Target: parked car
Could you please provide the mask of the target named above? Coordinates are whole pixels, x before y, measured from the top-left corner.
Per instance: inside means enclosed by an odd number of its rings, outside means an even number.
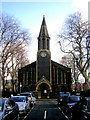
[[[19,120],[19,108],[17,104],[12,100],[8,98],[0,98],[0,120]]]
[[[86,99],[86,106],[84,108],[84,119],[86,120],[90,120],[90,98]]]
[[[70,92],[65,92],[67,93],[61,92],[60,91],[57,101],[58,105],[61,107],[67,103],[67,99],[69,95],[70,97]]]
[[[22,95],[23,95],[28,97],[30,106],[31,107],[36,104],[36,98],[33,93],[29,92],[23,92],[19,94]]]
[[[25,96],[14,96],[10,98],[13,100],[18,104],[19,108],[19,113],[22,114],[26,114],[28,110],[30,110],[29,102],[27,97]]]
[[[73,108],[72,114],[72,118],[73,120],[77,119],[77,115],[78,117],[78,119],[81,120],[90,120],[90,98],[82,98]]]
[[[79,100],[80,102],[80,96],[68,96],[67,100],[67,104],[64,106],[64,110],[65,114],[70,118],[68,119],[72,119],[73,115],[73,110],[75,105],[78,104]]]

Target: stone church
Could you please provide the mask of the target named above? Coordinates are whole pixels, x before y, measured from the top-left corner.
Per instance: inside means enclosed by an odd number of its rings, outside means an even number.
[[[19,68],[18,76],[19,90],[21,89],[21,91],[38,91],[38,98],[51,98],[49,97],[54,96],[60,91],[70,91],[71,89],[71,69],[60,64],[51,60],[50,43],[50,39],[47,28],[45,18],[45,16],[43,16],[43,18],[40,31],[38,38],[38,44],[37,59],[36,61],[20,69]],[[20,87],[21,85],[21,88]]]

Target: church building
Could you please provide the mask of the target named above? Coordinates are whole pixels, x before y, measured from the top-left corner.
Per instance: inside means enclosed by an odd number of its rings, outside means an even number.
[[[19,90],[21,89],[22,92],[29,91],[37,91],[38,93],[38,98],[49,98],[54,96],[60,91],[70,91],[71,89],[71,69],[60,64],[51,60],[50,42],[50,38],[48,32],[45,19],[45,16],[43,16],[43,18],[40,31],[38,38],[38,44],[37,59],[36,61],[20,69],[19,68],[18,75]]]

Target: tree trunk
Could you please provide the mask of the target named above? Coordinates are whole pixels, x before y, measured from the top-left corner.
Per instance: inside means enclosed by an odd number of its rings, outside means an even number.
[[[4,73],[5,73],[4,68],[4,63],[2,63],[2,76],[3,88],[3,93],[5,90],[5,84]]]

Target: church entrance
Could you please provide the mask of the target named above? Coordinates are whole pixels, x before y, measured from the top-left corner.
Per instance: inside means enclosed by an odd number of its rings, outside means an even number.
[[[51,87],[50,83],[45,80],[41,81],[43,80],[40,80],[37,85],[36,88],[36,89],[38,92],[38,98],[50,98],[50,94],[52,90],[51,91]]]
[[[49,96],[49,92],[48,85],[44,83],[40,85],[39,88],[41,92],[41,98],[47,98]]]

